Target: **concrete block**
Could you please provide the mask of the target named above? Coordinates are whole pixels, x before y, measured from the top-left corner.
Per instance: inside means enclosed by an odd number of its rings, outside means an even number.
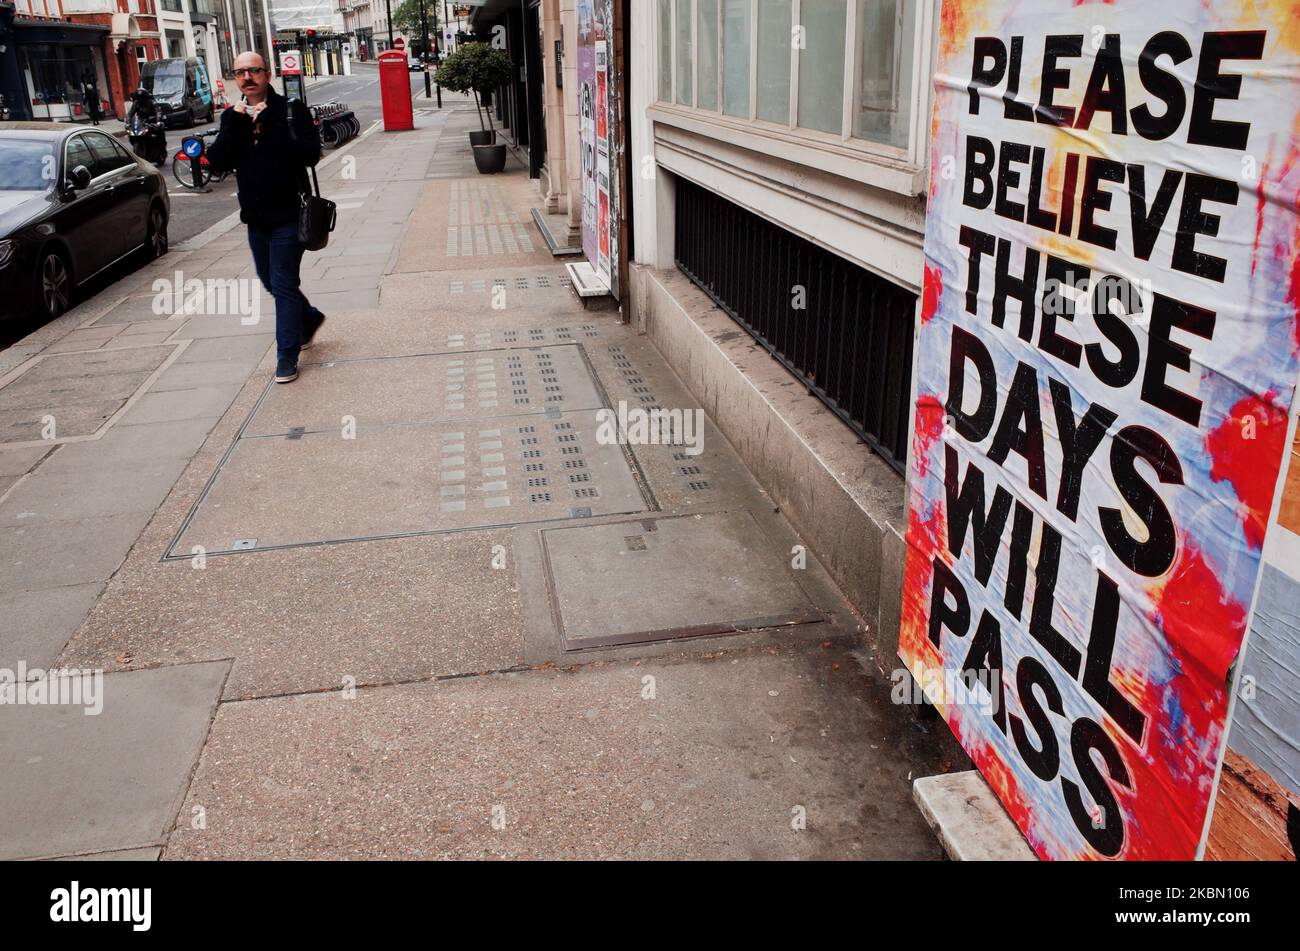
[[[1036,856],[977,770],[918,778],[913,784],[914,798],[924,817],[936,834],[949,857],[955,860],[986,861],[1034,861]]]

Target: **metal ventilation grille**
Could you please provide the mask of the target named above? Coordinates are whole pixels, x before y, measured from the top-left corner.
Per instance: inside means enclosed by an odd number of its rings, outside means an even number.
[[[906,461],[910,411],[912,349],[916,295],[684,179],[677,179],[675,257],[677,265],[760,344],[796,376],[894,468],[901,472]],[[798,287],[807,309],[794,307]]]

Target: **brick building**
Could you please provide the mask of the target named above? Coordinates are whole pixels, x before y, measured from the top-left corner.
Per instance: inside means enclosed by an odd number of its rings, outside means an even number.
[[[16,0],[12,16],[13,44],[5,44],[4,63],[0,63],[0,87],[16,118],[50,119],[56,121],[85,121],[88,117],[83,91],[87,81],[92,79],[99,92],[102,113],[124,116],[129,104],[129,93],[139,85],[141,63],[163,57],[155,0]]]

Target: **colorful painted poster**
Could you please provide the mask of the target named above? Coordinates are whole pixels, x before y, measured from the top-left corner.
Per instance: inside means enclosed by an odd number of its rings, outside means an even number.
[[[909,522],[900,655],[1042,858],[1188,859],[1199,855],[1224,747],[1231,678],[1247,629],[1289,424],[1300,356],[1297,211],[1300,177],[1300,2],[946,0],[942,6],[932,125],[924,284],[917,344],[915,430],[909,469]]]
[[[609,72],[607,26],[610,11],[606,3],[583,2],[578,8],[578,42],[579,122],[583,208],[582,240],[584,256],[604,282],[609,286],[611,275],[609,244],[609,145],[608,94]]]

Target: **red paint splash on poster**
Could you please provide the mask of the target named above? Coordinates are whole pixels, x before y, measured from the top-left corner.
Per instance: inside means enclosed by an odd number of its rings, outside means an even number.
[[[1260,396],[1252,394],[1244,397],[1235,404],[1219,426],[1206,437],[1206,447],[1211,459],[1211,479],[1230,484],[1240,502],[1239,514],[1247,543],[1256,551],[1261,549],[1272,504],[1275,484],[1283,453],[1288,425],[1287,413],[1276,404],[1276,395],[1270,392]]]

